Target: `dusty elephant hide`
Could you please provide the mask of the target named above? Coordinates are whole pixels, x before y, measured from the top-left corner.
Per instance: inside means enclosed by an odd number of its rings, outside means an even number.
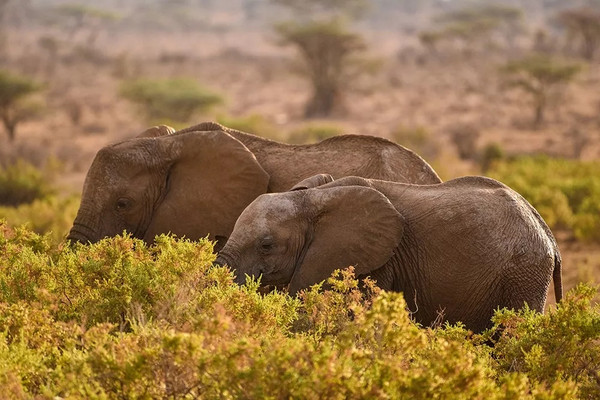
[[[84,182],[81,205],[68,237],[70,241],[91,242],[126,232],[151,243],[157,234],[170,233],[194,240],[205,237],[218,240],[221,246],[230,234],[237,218],[246,206],[260,194],[287,190],[297,182],[318,173],[329,173],[335,178],[351,175],[423,184],[440,183],[439,177],[423,159],[411,151],[384,139],[370,136],[346,135],[307,145],[288,145],[227,128],[215,123],[207,122],[176,132],[167,126],[152,127],[135,138],[104,147],[97,153]]]
[[[323,179],[305,180],[295,191],[261,195],[245,209],[237,221],[229,240],[216,261],[235,270],[237,283],[244,283],[246,276],[261,277],[262,285],[288,285],[291,295],[324,280],[336,269],[354,266],[358,277],[371,276],[382,289],[402,292],[417,321],[426,325],[431,324],[442,313],[446,321],[463,323],[472,330],[480,331],[488,327],[494,310],[500,307],[521,308],[526,302],[533,310],[542,311],[550,284],[553,279],[556,298],[562,298],[560,253],[552,233],[535,209],[520,195],[501,183],[485,177],[465,177],[434,185],[413,185],[351,177],[320,185]],[[318,186],[311,189],[311,182]]]

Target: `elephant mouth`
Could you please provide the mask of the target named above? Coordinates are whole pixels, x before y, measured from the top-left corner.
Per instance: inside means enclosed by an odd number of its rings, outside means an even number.
[[[261,276],[261,287],[272,286],[281,287],[289,285],[289,280],[282,278],[277,279],[268,272],[264,271],[262,267],[256,267],[253,271],[260,271],[257,273],[249,273],[240,271],[237,269],[235,264],[228,255],[221,251],[214,263],[215,266],[228,266],[230,270],[235,273],[234,282],[239,285],[244,285],[247,281],[247,275],[249,279],[257,279]]]
[[[290,282],[289,279],[283,278],[274,278],[269,276],[268,275],[266,280],[264,273],[261,280],[261,287],[263,286],[267,286],[279,288],[283,288],[288,286]]]
[[[214,265],[219,266],[224,266],[226,265],[231,267],[231,265],[232,265],[230,261],[225,255],[220,253],[217,257],[215,261],[214,260]]]

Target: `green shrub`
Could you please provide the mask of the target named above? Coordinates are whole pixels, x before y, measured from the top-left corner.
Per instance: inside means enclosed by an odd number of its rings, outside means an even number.
[[[413,128],[400,125],[391,133],[392,140],[399,144],[412,150],[427,160],[431,160],[437,157],[440,151],[440,146],[432,137],[430,131],[423,127],[418,126]]]
[[[480,165],[483,173],[487,173],[495,162],[499,161],[505,157],[504,151],[500,145],[496,143],[488,143],[483,149],[479,158]]]
[[[21,204],[27,204],[49,195],[52,191],[50,186],[47,182],[48,177],[44,176],[42,172],[26,162],[19,161],[16,163],[4,168],[0,167],[0,205],[17,206]]]
[[[425,329],[412,322],[402,294],[381,291],[367,280],[366,289],[361,291],[351,269],[337,272],[327,281],[331,290],[322,291],[317,284],[295,299],[282,292],[257,293],[258,282],[237,287],[229,270],[212,264],[214,257],[210,241],[191,242],[160,235],[152,247],[126,236],[107,239],[91,246],[53,247],[47,236],[41,236],[24,228],[12,229],[0,222],[0,392],[8,398],[72,399],[195,398],[220,399],[257,398],[353,398],[552,399],[597,398],[600,394],[600,307],[591,300],[598,290],[584,285],[568,293],[563,302],[544,315],[529,311],[499,311],[494,318],[495,327],[482,335],[474,335],[459,325]]]
[[[593,240],[600,242],[600,191],[596,191],[594,194],[586,198],[581,204],[579,213],[575,216],[574,231],[576,237]]]
[[[36,301],[39,297],[38,288],[46,286],[45,273],[51,263],[50,245],[47,237],[38,235],[24,228],[11,229],[0,219],[0,247],[2,251],[0,255],[0,303],[14,303],[22,300],[29,301]]]
[[[154,122],[187,122],[196,114],[222,102],[221,97],[200,86],[195,80],[186,78],[160,79],[152,79],[145,78],[125,82],[121,85],[120,94],[125,98],[139,105],[148,119]]]
[[[599,292],[590,286],[581,285],[572,291],[568,292],[564,300],[546,316],[527,309],[521,311],[505,310],[497,313],[494,318],[496,329],[501,329],[502,333],[494,349],[499,369],[526,373],[531,379],[549,386],[559,379],[576,382],[582,398],[600,398],[600,306],[592,301]]]
[[[17,226],[26,225],[35,232],[41,234],[48,234],[52,243],[57,244],[64,240],[68,233],[72,225],[79,207],[79,196],[59,197],[55,195],[51,195],[34,201],[28,204],[23,204],[17,207],[0,207],[0,219],[5,219],[8,225],[15,227]]]
[[[575,160],[555,159],[545,156],[521,157],[511,160],[499,161],[494,164],[488,174],[506,184],[524,196],[540,213],[551,228],[566,228],[572,230],[577,238],[587,240],[600,240],[600,182],[598,178],[600,174],[600,162],[584,162]]]

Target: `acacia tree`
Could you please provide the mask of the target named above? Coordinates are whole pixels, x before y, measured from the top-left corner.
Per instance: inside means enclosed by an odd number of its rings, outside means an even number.
[[[142,78],[130,81],[123,82],[120,88],[120,95],[138,105],[149,121],[154,122],[184,123],[189,121],[196,113],[208,110],[213,106],[221,103],[222,99],[217,95],[200,86],[196,81],[187,78],[155,79]]]
[[[32,117],[39,113],[39,106],[35,103],[29,103],[25,101],[28,96],[40,90],[41,86],[39,83],[27,77],[5,71],[0,71],[0,118],[7,132],[10,142],[14,141],[16,132],[16,128],[19,123]]]
[[[583,8],[579,9],[571,9],[563,11],[559,15],[559,21],[566,26],[569,35],[572,40],[579,41],[581,56],[591,61],[600,47],[600,11],[590,8]]]
[[[534,108],[534,125],[539,126],[543,121],[545,111],[551,96],[559,96],[563,93],[559,89],[572,80],[580,70],[580,65],[566,62],[562,62],[545,55],[532,55],[515,61],[509,62],[500,69],[508,78],[507,84],[511,87],[517,87],[527,92],[532,96]]]
[[[312,88],[312,96],[305,107],[305,117],[320,117],[329,115],[340,106],[342,99],[342,94],[352,76],[362,70],[360,63],[354,62],[353,57],[358,53],[366,48],[363,38],[358,33],[351,31],[347,22],[359,18],[364,12],[367,1],[361,0],[270,0],[274,3],[285,7],[294,14],[295,18],[293,22],[284,22],[276,25],[276,30],[281,40],[281,44],[294,46],[298,51],[303,63],[303,73],[309,78]]]

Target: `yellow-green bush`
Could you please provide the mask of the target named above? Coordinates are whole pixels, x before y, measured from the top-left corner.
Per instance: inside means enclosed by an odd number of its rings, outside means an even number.
[[[42,172],[31,165],[23,161],[19,161],[4,168],[0,167],[0,205],[11,206],[17,206],[21,204],[27,204],[44,197],[53,191]]]
[[[62,166],[60,162],[51,158],[45,164],[42,170],[22,160],[18,160],[4,168],[0,167],[0,219],[4,219],[12,227],[26,225],[35,232],[41,234],[49,233],[53,243],[57,244],[64,240],[75,218],[79,205],[79,196],[71,195],[60,195],[58,189],[53,184],[55,176],[61,170]]]
[[[0,224],[0,393],[11,399],[104,399],[205,398],[209,399],[270,398],[334,399],[365,398],[422,399],[438,398],[459,399],[552,399],[597,398],[600,394],[600,309],[590,301],[596,290],[584,285],[576,289],[557,307],[544,316],[530,311],[497,313],[495,330],[476,336],[457,325],[423,329],[412,322],[402,294],[379,291],[369,281],[361,292],[351,270],[336,272],[329,282],[333,290],[321,291],[317,285],[297,299],[276,291],[266,294],[257,294],[257,281],[241,287],[233,284],[232,274],[223,267],[213,266],[212,244],[206,241],[191,242],[161,235],[152,247],[126,236],[106,239],[94,245],[69,247],[51,245],[48,237]]]
[[[194,79],[179,77],[180,78],[160,79],[141,78],[123,82],[120,87],[120,95],[138,105],[149,121],[160,122],[175,122],[183,123],[188,121],[196,114],[207,110],[223,102],[220,96],[201,86]]]
[[[540,213],[551,228],[567,228],[572,230],[578,239],[600,241],[600,162],[584,162],[575,160],[557,159],[544,156],[522,157],[516,159],[495,162],[488,174],[492,177],[502,181],[525,197]]]
[[[494,351],[499,367],[525,373],[531,378],[548,386],[560,379],[567,379],[576,383],[583,398],[600,398],[600,318],[600,306],[592,302],[598,291],[590,287],[581,285],[575,290],[567,293],[564,302],[555,310],[548,315],[543,315],[527,309],[519,311],[503,310],[495,315],[496,326],[504,328],[502,334],[495,346]]]
[[[9,225],[14,227],[24,225],[26,225],[35,232],[41,234],[48,234],[53,244],[57,244],[64,240],[75,219],[79,205],[79,196],[60,197],[56,195],[50,195],[43,198],[35,200],[28,204],[23,204],[16,207],[4,207],[0,206],[0,218],[6,220]]]

